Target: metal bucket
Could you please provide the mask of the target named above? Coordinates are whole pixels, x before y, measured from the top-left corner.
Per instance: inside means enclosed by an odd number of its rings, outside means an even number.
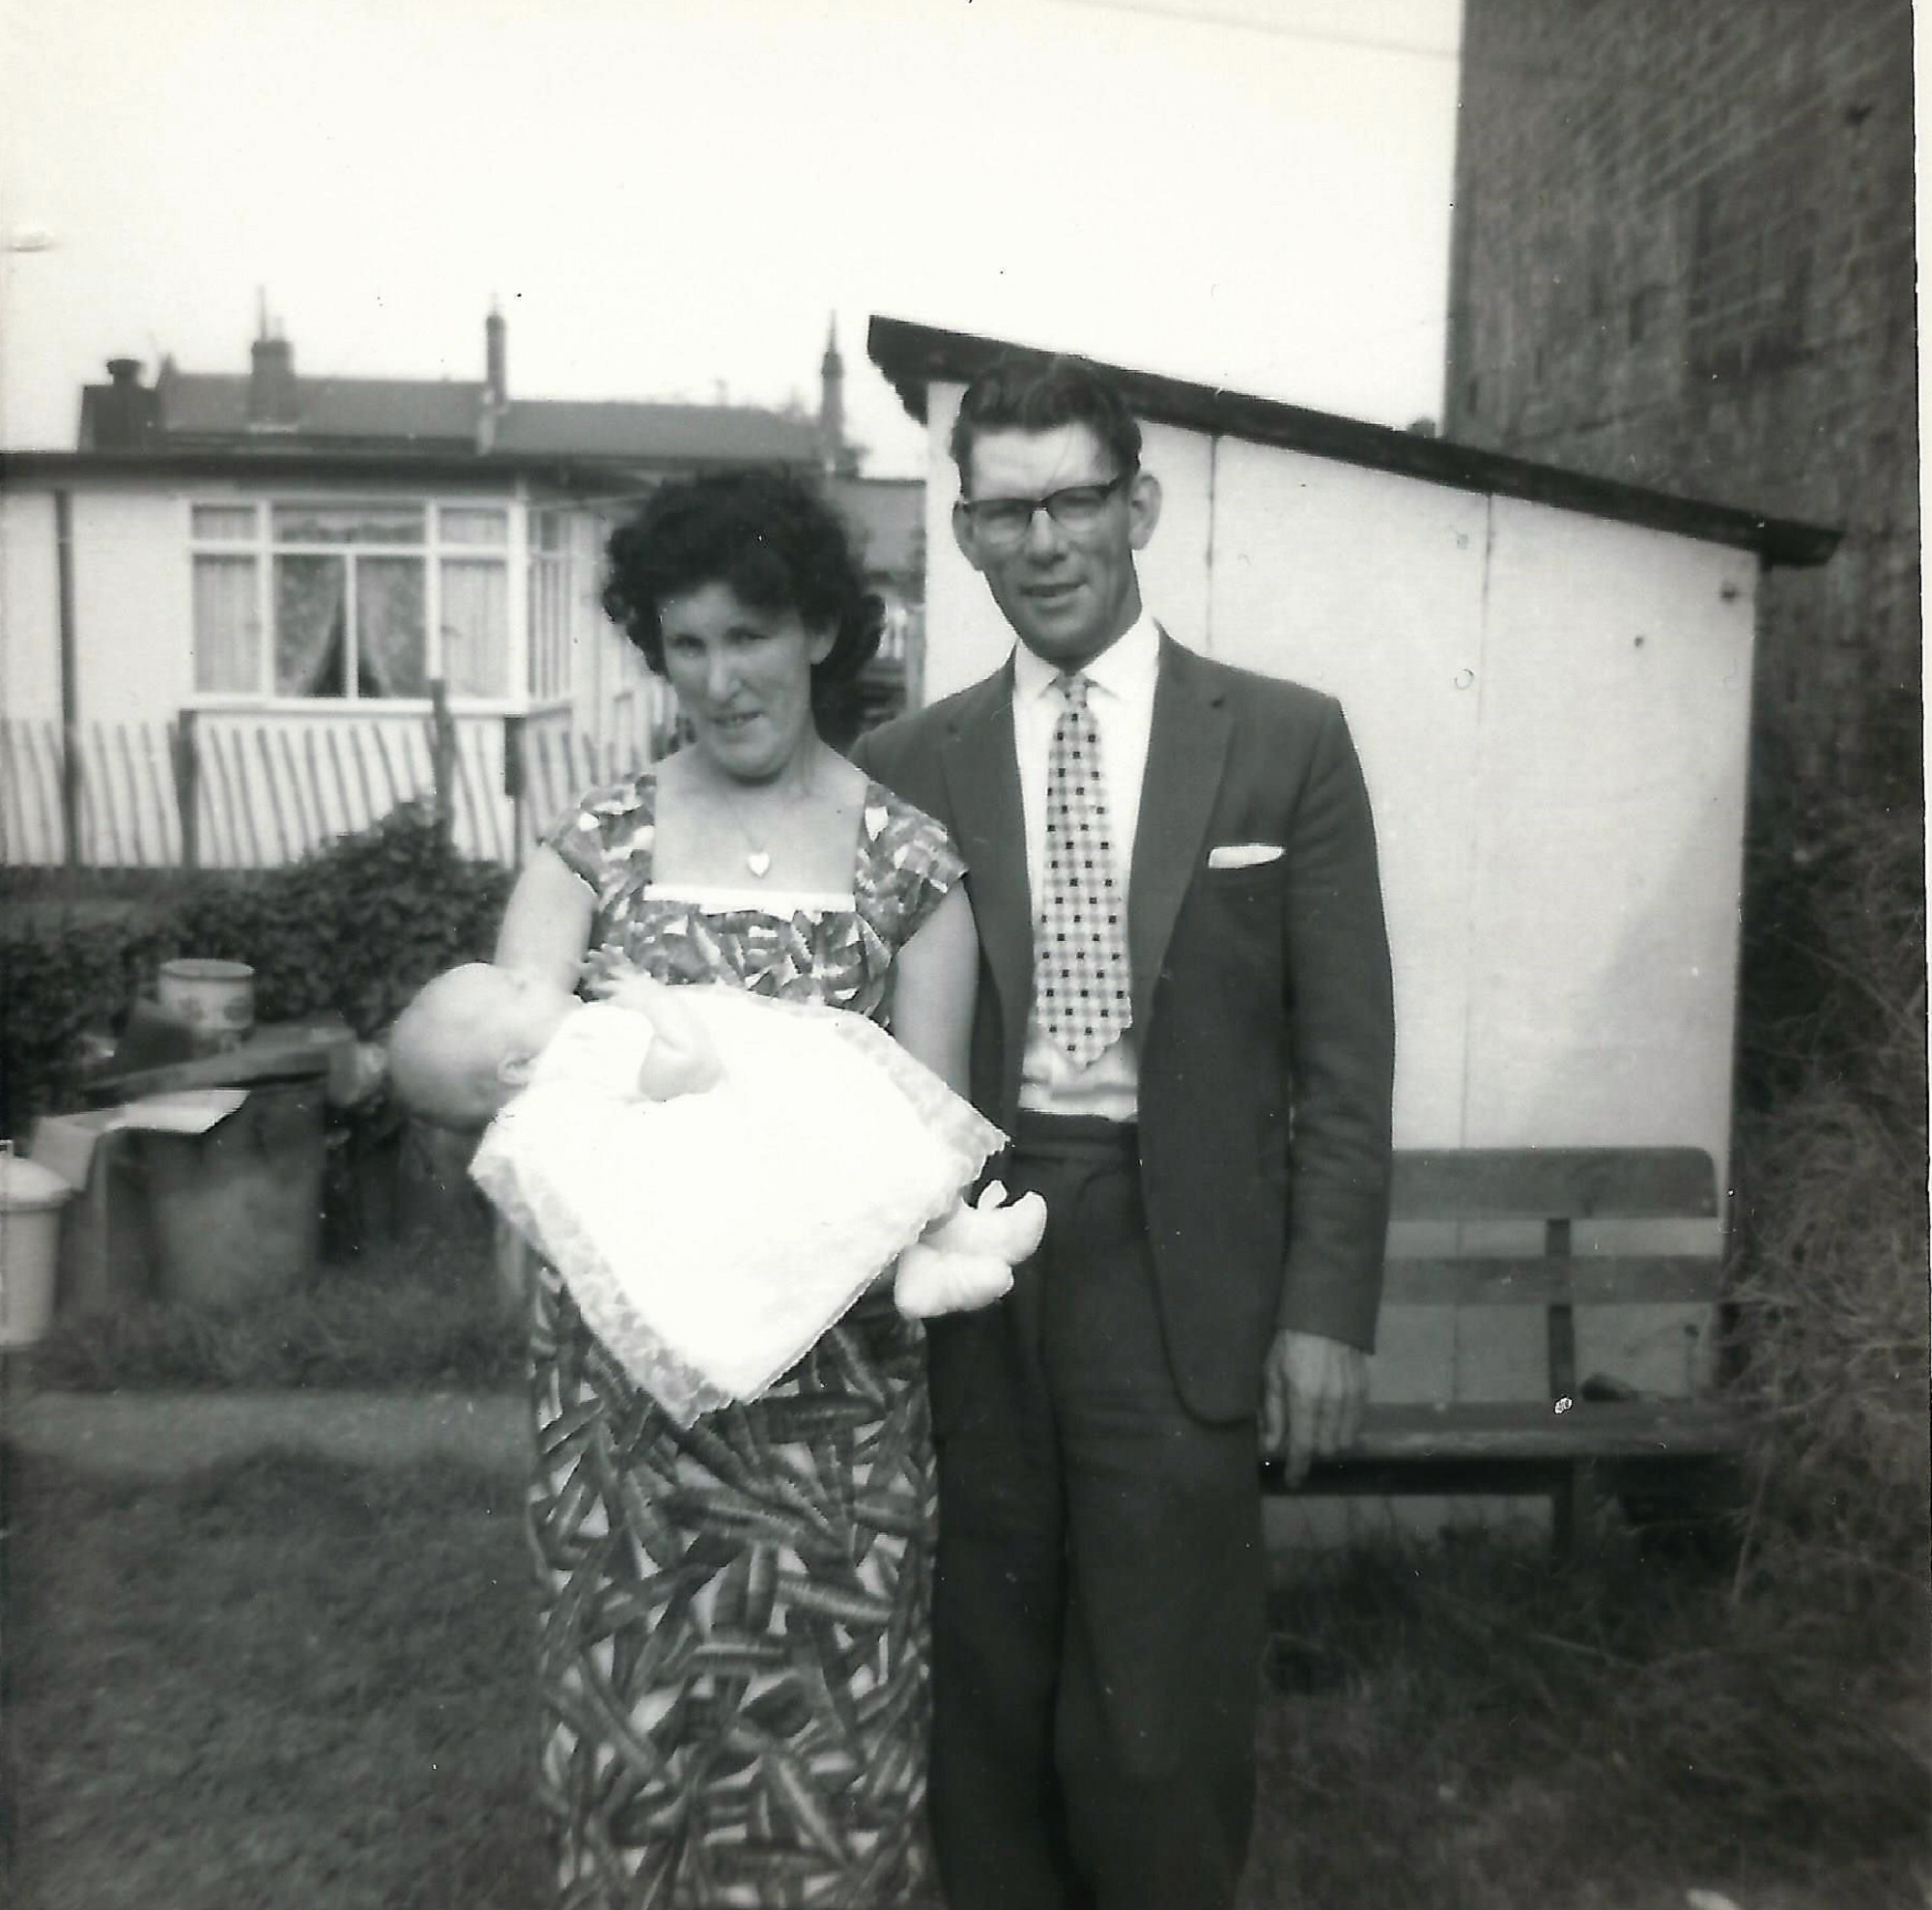
[[[252,1030],[255,1018],[255,973],[248,964],[210,958],[179,958],[162,963],[158,971],[156,994],[160,1007],[188,1023],[202,1045],[217,1051],[239,1047]]]
[[[44,1336],[52,1321],[62,1209],[74,1191],[60,1176],[42,1164],[15,1156],[11,1142],[0,1144],[0,1350],[30,1346]]]

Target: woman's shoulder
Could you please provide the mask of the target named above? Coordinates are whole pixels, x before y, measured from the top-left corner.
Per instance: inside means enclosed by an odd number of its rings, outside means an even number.
[[[910,858],[928,860],[954,852],[951,834],[940,820],[879,782],[867,777],[864,796],[865,837],[873,853],[901,863]]]
[[[592,786],[568,809],[543,840],[574,865],[584,850],[633,844],[640,832],[654,829],[657,804],[657,769],[654,763],[632,776]]]

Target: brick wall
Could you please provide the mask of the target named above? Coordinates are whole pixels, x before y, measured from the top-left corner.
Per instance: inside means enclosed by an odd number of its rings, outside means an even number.
[[[1887,801],[1919,785],[1919,596],[1913,227],[1912,43],[1910,0],[1465,0],[1445,415],[1449,437],[1663,489],[1844,527],[1844,544],[1822,571],[1770,573],[1762,598],[1753,804],[1798,829],[1815,794],[1833,784]]]

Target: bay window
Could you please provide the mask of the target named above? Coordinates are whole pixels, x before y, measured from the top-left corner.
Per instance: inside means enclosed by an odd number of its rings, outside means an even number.
[[[331,501],[198,504],[191,506],[195,688],[200,693],[262,698],[376,700],[422,698],[439,674],[455,698],[501,698],[511,694],[507,506],[389,501]]]

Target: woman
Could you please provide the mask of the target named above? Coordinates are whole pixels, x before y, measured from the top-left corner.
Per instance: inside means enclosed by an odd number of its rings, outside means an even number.
[[[759,1401],[704,1415],[684,1433],[598,1347],[552,1269],[536,1279],[534,1354],[538,1462],[531,1519],[546,1589],[539,1673],[545,1713],[542,1797],[560,1840],[559,1880],[567,1903],[718,1906],[826,1901],[849,1910],[920,1901],[928,1887],[923,1819],[927,1712],[926,1611],[933,1482],[921,1332],[875,1288]],[[510,899],[496,959],[600,993],[633,966],[670,984],[725,983],[885,1018],[905,1046],[962,1094],[977,957],[960,860],[940,825],[867,780],[824,744],[812,721],[813,688],[850,676],[875,646],[877,623],[837,519],[811,491],[781,475],[731,474],[664,487],[611,541],[606,609],[676,693],[690,742],[632,782],[591,793],[536,852]],[[729,1252],[734,1204],[759,1199],[759,1160],[748,1156],[720,1178],[719,1253]]]

